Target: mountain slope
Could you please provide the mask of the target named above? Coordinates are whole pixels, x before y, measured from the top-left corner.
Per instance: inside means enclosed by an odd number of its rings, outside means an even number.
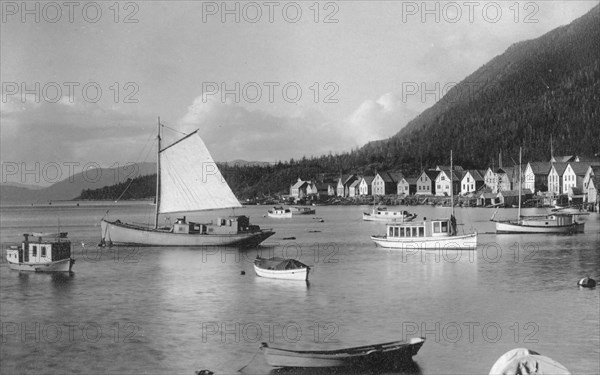
[[[555,153],[574,153],[592,155],[600,151],[597,143],[600,138],[600,21],[600,6],[596,6],[590,12],[569,25],[558,28],[536,39],[517,43],[466,78],[437,103],[425,111],[389,140],[373,142],[363,147],[362,152],[394,155],[394,163],[417,163],[421,161],[426,165],[432,165],[447,159],[448,150],[454,150],[459,162],[466,166],[483,167],[491,164],[501,150],[504,155],[517,155],[519,145],[524,145],[524,159],[529,160],[548,160],[550,155],[550,135],[553,135]]]

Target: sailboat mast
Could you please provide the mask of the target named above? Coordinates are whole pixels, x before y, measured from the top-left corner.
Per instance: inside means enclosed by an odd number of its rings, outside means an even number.
[[[160,130],[160,117],[158,117],[157,134],[157,166],[156,189],[156,201],[155,224],[155,229],[159,228],[158,227],[159,213],[160,201],[160,169],[161,171],[160,162],[161,141]]]
[[[454,204],[453,193],[453,164],[452,151],[451,149],[450,160],[450,187],[451,207],[451,215],[454,215],[454,207],[453,202]]]
[[[522,178],[521,174],[522,154],[522,147],[520,147],[519,164],[519,171],[518,169],[519,177],[519,189],[518,208],[518,220],[520,220],[521,216],[521,207],[522,187]]]

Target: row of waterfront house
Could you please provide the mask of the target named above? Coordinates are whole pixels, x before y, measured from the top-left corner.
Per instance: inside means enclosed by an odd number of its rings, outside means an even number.
[[[351,174],[341,176],[335,181],[325,182],[305,181],[299,178],[297,182],[290,187],[290,195],[296,200],[311,196],[322,197],[348,197],[393,195],[404,196],[414,195],[431,196],[449,196],[452,188],[453,194],[477,198],[480,205],[509,204],[518,197],[519,178],[522,182],[522,196],[541,195],[555,197],[566,195],[570,201],[577,203],[591,203],[593,207],[598,205],[598,188],[600,188],[600,159],[586,158],[575,156],[557,156],[546,162],[531,162],[513,167],[488,168],[484,170],[467,170],[455,165],[451,177],[450,166],[437,166],[432,169],[424,170],[417,176],[407,176],[400,172],[380,172],[373,176],[362,176]]]

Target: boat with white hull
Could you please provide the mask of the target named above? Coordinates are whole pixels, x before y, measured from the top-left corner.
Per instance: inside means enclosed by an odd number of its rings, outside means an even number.
[[[555,233],[564,234],[579,233],[583,233],[585,224],[576,220],[572,214],[549,214],[551,215],[531,216],[521,216],[519,220],[495,221],[496,229],[496,233],[501,233],[505,234],[514,233],[535,233],[540,234],[549,233],[547,234]]]
[[[20,247],[16,246],[12,246],[8,249],[6,258],[10,269],[21,271],[36,272],[71,272],[73,266],[75,261],[71,256],[71,243],[67,237],[67,233],[48,234],[37,233],[29,234],[24,234],[24,240]],[[31,240],[29,237],[35,237]]]
[[[417,222],[390,224],[386,224],[386,235],[374,235],[370,237],[378,246],[386,248],[402,250],[435,250],[458,249],[474,250],[477,245],[477,233],[473,233],[462,235],[451,235],[452,219],[442,219],[426,220]]]
[[[402,250],[439,250],[456,249],[475,250],[477,246],[477,232],[460,235],[457,232],[457,223],[454,214],[453,184],[451,182],[450,186],[451,208],[452,210],[450,218],[445,218],[408,222],[400,222],[388,223],[386,226],[386,233],[383,235],[374,235],[370,237],[377,245],[386,248]],[[450,177],[452,182],[453,171],[452,168],[452,155],[451,153],[450,164]]]
[[[221,174],[211,155],[199,135],[197,130],[162,149],[160,130],[162,125],[159,118],[158,129],[157,182],[156,190],[157,194],[154,227],[123,223],[119,220],[101,219],[101,244],[118,244],[128,246],[218,246],[255,247],[275,233],[273,231],[260,229],[258,225],[251,225],[248,217],[243,215],[222,217],[208,223],[187,222],[185,217],[177,219],[176,223],[167,227],[158,227],[159,214],[192,212],[242,207]]]
[[[522,183],[521,174],[519,174],[519,197],[518,204],[517,219],[513,220],[494,220],[497,210],[490,220],[495,222],[496,233],[503,234],[516,234],[520,233],[525,234],[561,234],[584,233],[585,222],[578,222],[576,218],[577,214],[565,213],[554,213],[546,215],[539,215],[525,216],[521,215],[521,197]],[[519,163],[519,170],[521,170],[522,154],[520,149]]]
[[[273,207],[273,209],[267,211],[267,216],[271,218],[290,218],[294,217],[292,212],[289,208],[277,207]]]
[[[372,209],[371,213],[363,213],[363,220],[366,221],[394,222],[409,222],[415,219],[417,216],[416,214],[412,214],[406,211],[397,211],[387,210],[387,208],[380,208]]]
[[[258,257],[260,258],[255,259],[254,265],[254,269],[257,276],[275,279],[298,280],[303,280],[308,281],[308,276],[310,271],[310,267],[294,259],[287,259],[275,257],[267,259]]]

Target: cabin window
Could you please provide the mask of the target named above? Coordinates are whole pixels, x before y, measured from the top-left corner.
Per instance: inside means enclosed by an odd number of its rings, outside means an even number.
[[[393,235],[393,227],[389,227],[389,232],[388,236],[392,237]]]
[[[432,223],[433,227],[433,232],[436,233],[440,233],[440,222],[434,222]]]
[[[400,237],[405,237],[405,229],[406,228],[402,227],[400,229]]]
[[[406,237],[411,237],[411,229],[408,227],[404,229],[406,229]]]
[[[448,222],[442,222],[441,224],[442,232],[448,232]]]
[[[412,233],[412,237],[417,237],[418,232],[418,228],[416,227],[412,227],[411,231]]]
[[[424,231],[424,227],[420,227],[418,228],[419,230],[419,237],[423,237],[425,236]]]
[[[399,235],[399,229],[398,227],[394,227],[394,237],[398,237]]]
[[[32,245],[32,256],[35,257],[37,256],[37,247],[36,245]]]
[[[45,246],[41,246],[40,249],[41,255],[42,257],[46,257],[46,248]]]

